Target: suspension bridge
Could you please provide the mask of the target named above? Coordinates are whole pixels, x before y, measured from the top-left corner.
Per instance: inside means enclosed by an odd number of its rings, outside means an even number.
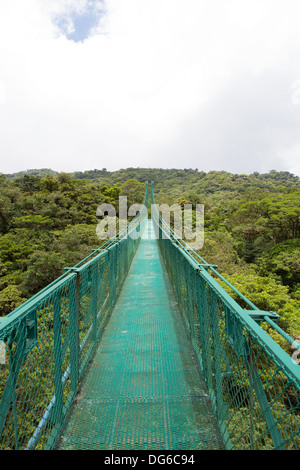
[[[279,316],[273,312],[261,311],[223,277],[215,265],[208,264],[170,228],[160,214],[155,203],[153,181],[150,192],[146,181],[144,207],[152,206],[151,219],[142,211],[121,231],[75,266],[66,268],[64,274],[0,321],[0,340],[5,358],[0,365],[0,450],[86,450],[90,449],[121,450],[222,450],[295,450],[300,448],[300,366],[271,337],[260,324],[265,323],[296,348],[300,346],[278,326]]]

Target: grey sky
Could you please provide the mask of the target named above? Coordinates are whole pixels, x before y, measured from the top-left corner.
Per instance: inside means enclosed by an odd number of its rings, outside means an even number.
[[[299,0],[111,0],[0,0],[0,172],[7,173],[32,168],[51,168],[58,171],[73,171],[106,167],[110,170],[129,167],[194,168],[205,171],[224,170],[236,173],[266,172],[272,169],[288,171],[300,175],[300,55]]]

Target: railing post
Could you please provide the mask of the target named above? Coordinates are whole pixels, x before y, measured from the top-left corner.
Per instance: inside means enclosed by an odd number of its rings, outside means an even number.
[[[110,297],[109,301],[110,311],[112,311],[115,301],[117,285],[117,267],[116,262],[117,264],[116,253],[116,245],[112,246],[114,247],[108,249],[109,251],[109,256],[110,274],[109,272],[110,278],[110,283],[109,281],[110,286],[109,289]]]
[[[54,300],[53,305],[53,326],[54,348],[54,376],[55,398],[55,403],[52,416],[52,420],[54,424],[60,423],[62,419],[63,415],[63,403],[62,366],[62,349],[61,326],[61,293],[57,293]]]
[[[70,328],[74,334],[71,335],[70,348],[70,367],[71,389],[73,393],[76,393],[77,391],[79,379],[80,357],[79,330],[80,301],[80,275],[77,271],[76,276],[76,280],[72,287],[72,293],[69,292],[69,314]]]
[[[98,264],[95,263],[92,270],[92,289],[93,295],[92,299],[93,303],[93,314],[92,312],[93,317],[92,336],[92,340],[96,342],[97,336],[97,319],[98,307],[97,309],[98,301],[98,295],[99,281]]]
[[[201,288],[202,310],[203,319],[202,322],[202,328],[203,351],[202,349],[203,365],[207,386],[210,391],[214,390],[213,389],[212,376],[212,363],[211,365],[212,357],[211,359],[212,353],[210,345],[210,337],[211,333],[210,328],[210,321],[208,295],[208,288],[207,284],[203,278],[201,278]]]
[[[19,439],[17,425],[16,392],[17,381],[21,365],[24,360],[26,348],[26,329],[24,321],[19,323],[16,329],[12,331],[8,341],[10,369],[9,373],[0,403],[0,437],[5,427],[6,420],[10,410],[11,404],[12,406],[15,438],[15,449],[19,449]],[[15,342],[15,347],[14,354],[12,354],[12,349]]]
[[[202,372],[206,383],[208,379],[208,369],[207,371],[208,364],[208,360],[207,356],[208,350],[208,337],[209,325],[207,325],[207,315],[205,315],[205,311],[206,303],[205,294],[203,287],[203,280],[199,278],[199,271],[197,271],[196,274],[197,283],[196,286],[198,301],[199,331],[200,329],[200,348]]]
[[[224,418],[224,406],[222,394],[223,394],[222,376],[221,357],[221,349],[220,345],[221,341],[219,327],[219,307],[217,301],[216,295],[214,291],[210,289],[210,311],[212,334],[213,360],[214,368],[214,380],[215,384],[214,388],[215,392],[217,417],[221,422]]]
[[[275,422],[271,407],[265,393],[265,390],[258,373],[256,369],[255,360],[254,362],[252,356],[252,352],[250,349],[249,351],[247,364],[249,373],[250,384],[253,388],[256,394],[257,400],[259,404],[270,434],[272,441],[273,441],[275,450],[284,450],[285,448],[283,443],[284,439],[279,430]]]

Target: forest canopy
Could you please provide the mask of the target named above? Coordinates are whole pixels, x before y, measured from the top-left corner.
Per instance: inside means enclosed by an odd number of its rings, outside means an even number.
[[[206,173],[197,169],[160,169],[130,168],[112,172],[104,168],[72,173],[59,173],[49,169],[35,170],[0,176],[0,316],[6,315],[31,296],[62,274],[64,267],[74,265],[89,254],[91,250],[100,246],[101,242],[96,235],[96,227],[99,221],[96,215],[97,207],[104,202],[118,206],[119,195],[127,195],[129,205],[143,201],[145,181],[154,181],[156,202],[170,204],[174,203],[205,204],[205,242],[199,253],[206,261],[218,265],[220,272],[245,295],[261,309],[276,311],[281,317],[281,324],[293,337],[298,338],[300,331],[300,178],[288,172],[271,171],[265,174],[254,173],[250,175],[229,173],[224,171],[213,171]]]

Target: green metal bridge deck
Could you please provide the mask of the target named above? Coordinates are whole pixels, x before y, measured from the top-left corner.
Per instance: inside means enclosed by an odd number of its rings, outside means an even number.
[[[148,220],[146,229],[112,314],[82,385],[82,387],[58,445],[58,449],[219,449],[223,445],[209,398],[176,301],[155,239],[151,220]]]
[[[182,239],[178,236],[161,215],[154,198],[154,185],[152,181],[150,195],[146,184],[145,197],[139,213],[117,234],[75,266],[66,268],[64,274],[5,317],[0,318],[0,450],[65,450],[69,449],[140,450],[296,450],[300,449],[300,364],[268,334],[266,326],[286,341],[299,356],[300,345],[280,327],[280,317],[274,312],[261,311],[222,276],[215,265],[209,264]],[[151,202],[151,221],[148,216]]]

